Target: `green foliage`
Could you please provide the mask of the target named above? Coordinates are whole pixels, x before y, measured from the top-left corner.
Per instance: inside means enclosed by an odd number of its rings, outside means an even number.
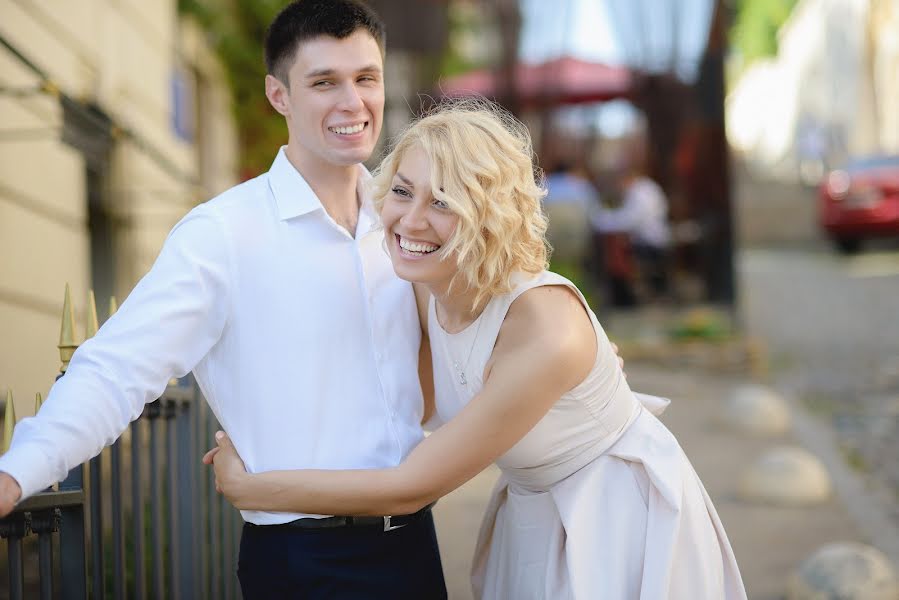
[[[699,308],[691,311],[673,325],[670,331],[671,336],[675,339],[682,341],[706,340],[713,341],[722,341],[730,338],[733,334],[732,329],[722,315],[713,310]]]
[[[786,21],[798,0],[737,0],[734,22],[731,31],[732,44],[742,65],[748,65],[758,59],[776,55],[778,47],[777,35],[780,28]]]
[[[439,69],[440,75],[449,77],[461,74],[483,66],[471,60],[463,48],[473,38],[483,38],[485,31],[484,15],[479,11],[477,6],[457,3],[451,3],[448,12],[449,42],[443,55]]]
[[[226,3],[219,0],[179,0],[179,12],[193,16],[205,30],[213,47],[224,64],[229,79],[240,142],[240,173],[247,178],[268,170],[277,147],[287,142],[286,129],[283,118],[272,109],[264,94],[264,80],[266,73],[263,56],[263,43],[267,26],[284,5],[284,0],[230,0]]]

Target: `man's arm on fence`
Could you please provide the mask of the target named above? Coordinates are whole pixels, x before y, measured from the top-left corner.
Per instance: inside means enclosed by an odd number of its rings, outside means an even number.
[[[24,419],[16,426],[10,450],[0,458],[0,471],[11,475],[21,487],[21,497],[25,498],[66,477],[70,469],[99,453],[105,445],[111,444],[142,411],[144,406],[160,396],[170,378],[183,376],[198,363],[222,335],[229,313],[232,264],[225,226],[220,217],[206,205],[194,210],[173,229],[150,272],[140,281],[119,309],[92,339],[85,341],[74,354],[66,373],[53,387],[37,416]],[[0,478],[0,517],[11,509],[16,491],[5,478]]]

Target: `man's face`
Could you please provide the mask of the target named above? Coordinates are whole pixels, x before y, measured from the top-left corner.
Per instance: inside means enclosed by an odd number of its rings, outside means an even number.
[[[299,162],[301,166],[347,166],[361,163],[370,157],[380,133],[384,106],[383,61],[379,45],[368,32],[360,29],[344,39],[322,36],[301,43],[289,72],[289,93],[283,95],[280,106],[272,99],[273,105],[286,117],[290,134],[291,158]]]

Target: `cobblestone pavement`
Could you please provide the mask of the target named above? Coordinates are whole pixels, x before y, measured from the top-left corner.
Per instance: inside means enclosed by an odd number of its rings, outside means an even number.
[[[627,368],[632,387],[637,390],[672,397],[673,403],[662,419],[676,435],[703,481],[718,510],[733,545],[751,600],[775,600],[783,597],[788,577],[801,561],[823,544],[836,541],[870,541],[861,532],[838,496],[820,505],[803,508],[786,508],[746,503],[737,498],[736,491],[740,475],[752,460],[774,444],[799,443],[792,435],[774,439],[760,439],[728,431],[717,423],[721,401],[738,380],[690,370],[673,370],[630,363]],[[481,515],[497,473],[493,468],[438,503],[436,511],[438,528],[450,598],[464,600],[471,597],[468,582],[468,569]]]

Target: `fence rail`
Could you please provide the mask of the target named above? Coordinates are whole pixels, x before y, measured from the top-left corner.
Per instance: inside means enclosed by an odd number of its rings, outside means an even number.
[[[72,469],[65,481],[20,503],[8,517],[0,520],[0,551],[6,549],[6,579],[0,578],[0,600],[29,598],[75,600],[114,598],[191,600],[197,598],[233,599],[241,597],[236,578],[237,548],[242,521],[239,514],[215,492],[212,471],[199,462],[203,452],[214,445],[213,434],[219,427],[192,376],[171,381],[161,397],[148,405],[117,441],[93,459]],[[66,288],[60,341],[61,377],[74,351],[74,321],[68,285]],[[11,391],[7,394],[4,430],[6,448],[16,420]],[[91,293],[86,330],[89,336],[96,332],[96,311]]]

